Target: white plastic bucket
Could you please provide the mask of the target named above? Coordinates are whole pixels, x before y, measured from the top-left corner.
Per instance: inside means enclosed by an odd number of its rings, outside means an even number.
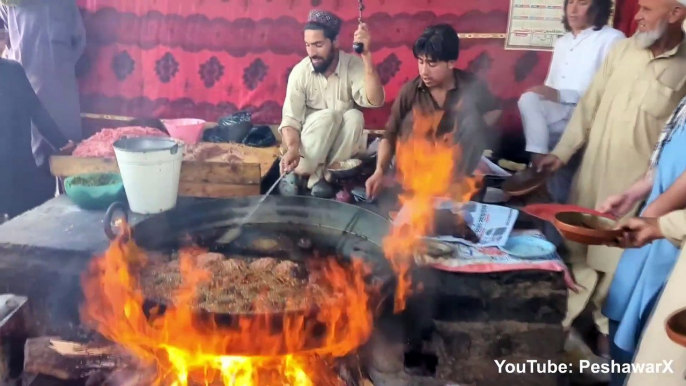
[[[163,212],[176,206],[184,146],[171,139],[159,137],[139,137],[137,138],[122,138],[114,143],[115,154],[131,211],[141,214],[151,214]]]

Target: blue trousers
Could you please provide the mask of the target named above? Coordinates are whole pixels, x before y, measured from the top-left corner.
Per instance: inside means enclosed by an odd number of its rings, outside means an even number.
[[[610,356],[612,361],[621,365],[624,364],[632,364],[635,352],[626,351],[616,346],[614,339],[615,335],[620,323],[610,319],[609,324]],[[638,331],[635,341],[639,342],[643,331],[645,329],[659,298],[659,294],[649,302],[645,312],[641,318]],[[623,386],[627,380],[628,374],[621,373],[617,374],[612,373],[611,376],[611,380],[609,386]]]

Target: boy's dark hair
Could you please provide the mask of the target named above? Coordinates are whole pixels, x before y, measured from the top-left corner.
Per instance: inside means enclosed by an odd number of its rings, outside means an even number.
[[[438,25],[429,26],[416,41],[413,47],[413,53],[415,58],[424,57],[431,61],[456,61],[459,56],[459,38],[455,29],[451,26],[447,24],[436,24]]]
[[[332,29],[326,26],[319,23],[313,22],[309,22],[305,25],[304,30],[318,30],[323,31],[324,37],[332,41],[334,41],[337,37],[338,33]]]
[[[588,10],[587,16],[590,23],[596,31],[601,29],[606,25],[608,25],[611,14],[612,6],[612,0],[593,0]],[[572,31],[567,19],[567,7],[570,0],[564,0],[564,12],[562,22],[564,27],[567,32]]]

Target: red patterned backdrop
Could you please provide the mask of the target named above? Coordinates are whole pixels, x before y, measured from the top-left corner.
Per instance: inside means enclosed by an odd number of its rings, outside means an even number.
[[[316,7],[333,11],[346,20],[340,36],[342,48],[349,51],[356,26],[357,0],[79,0],[87,30],[88,47],[81,72],[82,111],[89,113],[144,117],[196,117],[211,121],[241,109],[251,109],[255,123],[279,123],[288,74],[291,68],[306,54],[302,38],[302,26],[309,10]],[[365,16],[373,35],[373,54],[386,90],[388,103],[385,108],[365,112],[368,128],[383,128],[392,101],[403,83],[417,74],[416,63],[409,47],[427,25],[440,22],[452,24],[462,34],[500,34],[505,33],[510,0],[366,0]],[[519,122],[514,106],[523,89],[543,82],[551,54],[545,52],[505,51],[503,38],[474,38],[464,37],[458,66],[479,73],[507,106],[502,128],[518,128]],[[618,17],[627,23],[624,1],[620,0]],[[632,8],[637,0],[626,0],[626,8]]]

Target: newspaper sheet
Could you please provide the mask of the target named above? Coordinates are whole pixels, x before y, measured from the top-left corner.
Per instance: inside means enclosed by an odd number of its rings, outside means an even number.
[[[431,258],[427,256],[417,257],[416,263],[421,266],[428,266],[442,271],[468,273],[482,273],[503,272],[523,270],[540,270],[558,272],[562,272],[569,288],[576,291],[577,287],[566,265],[556,252],[544,256],[533,258],[522,258],[510,255],[498,247],[472,246],[461,244],[454,244],[455,251],[451,257]],[[536,230],[512,231],[511,236],[528,235],[545,239],[542,233]]]
[[[479,175],[478,174],[486,176],[506,177],[510,177],[512,174],[502,168],[494,163],[485,156],[482,156],[480,161],[477,167],[475,174]]]
[[[562,24],[564,0],[511,0],[505,49],[529,50],[552,51],[555,43],[558,38],[566,33]]]
[[[445,271],[467,273],[480,273],[501,272],[523,270],[544,270],[564,273],[565,279],[569,288],[576,291],[577,287],[566,266],[558,254],[554,252],[546,256],[538,256],[534,258],[526,258],[513,256],[502,249],[511,236],[526,235],[545,239],[544,235],[539,230],[513,230],[519,211],[501,206],[484,204],[473,202],[459,203],[446,199],[437,199],[435,205],[438,210],[449,210],[456,214],[460,214],[469,227],[479,236],[480,240],[478,244],[471,243],[466,240],[447,236],[428,238],[447,242],[453,245],[454,250],[451,256],[436,258],[425,256],[416,256],[416,263],[420,266],[426,266]],[[394,221],[397,224],[403,224],[411,214],[411,207],[406,205],[399,212]]]
[[[437,210],[449,210],[457,216],[459,215],[469,227],[480,239],[479,243],[475,244],[469,241],[451,236],[440,236],[428,238],[451,243],[459,243],[472,246],[491,247],[499,247],[504,245],[507,241],[517,219],[519,212],[516,210],[501,206],[483,204],[475,202],[460,203],[444,199],[437,200],[435,206]],[[396,224],[402,224],[411,214],[411,207],[406,205],[399,212],[395,220]]]

